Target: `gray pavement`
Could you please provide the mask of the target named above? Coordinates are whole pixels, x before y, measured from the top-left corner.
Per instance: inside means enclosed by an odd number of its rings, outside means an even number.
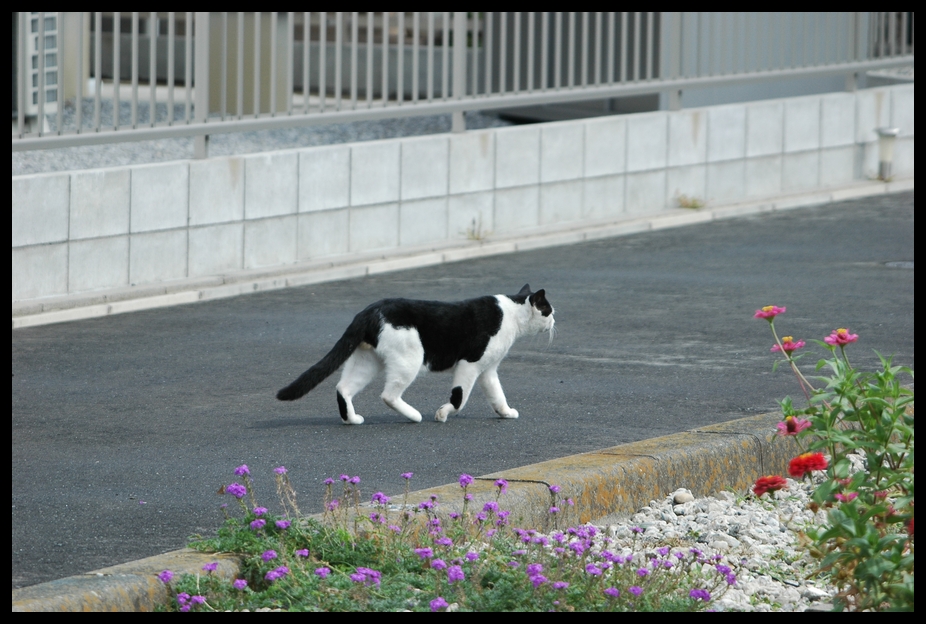
[[[755,308],[771,303],[789,306],[778,329],[799,339],[821,338],[840,325],[861,335],[852,360],[862,366],[877,362],[871,349],[894,355],[897,363],[913,366],[913,271],[889,264],[913,261],[913,192],[720,222],[204,303],[13,331],[12,587],[19,587],[176,549],[192,534],[212,532],[220,522],[218,487],[233,481],[232,468],[243,462],[251,467],[262,502],[273,502],[272,468],[284,463],[289,469],[305,512],[320,509],[324,477],[348,473],[362,476],[364,492],[398,493],[403,487],[402,472],[413,471],[416,490],[451,482],[462,472],[483,474],[774,410],[775,400],[798,390],[784,368],[772,373],[767,324],[751,318]],[[332,378],[298,403],[280,404],[272,395],[327,352],[355,313],[374,300],[390,296],[451,300],[498,292],[516,292],[524,282],[545,290],[556,309],[558,334],[551,347],[543,337],[517,344],[500,368],[500,378],[519,421],[499,421],[479,395],[450,422],[412,424],[382,405],[375,384],[355,401],[368,423],[356,428],[339,425]],[[425,414],[447,400],[449,375],[421,376],[405,397]]]

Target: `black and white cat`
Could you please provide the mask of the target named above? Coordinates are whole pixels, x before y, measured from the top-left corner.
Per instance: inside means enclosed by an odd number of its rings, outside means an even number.
[[[552,332],[554,327],[553,308],[546,300],[544,289],[533,293],[526,283],[517,295],[486,296],[454,303],[400,299],[386,299],[372,304],[358,314],[329,353],[291,384],[277,393],[278,400],[289,401],[302,397],[344,364],[344,369],[337,387],[337,400],[341,417],[345,424],[361,424],[365,419],[354,411],[352,400],[381,371],[385,370],[385,387],[381,396],[387,405],[412,421],[421,422],[421,413],[403,400],[402,395],[422,370],[443,371],[454,369],[450,401],[437,410],[435,420],[445,422],[448,416],[462,410],[477,379],[494,411],[502,418],[517,418],[519,413],[508,405],[497,375],[497,368],[517,338],[544,332]]]

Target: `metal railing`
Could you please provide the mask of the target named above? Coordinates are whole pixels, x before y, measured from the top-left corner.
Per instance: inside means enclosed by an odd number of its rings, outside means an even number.
[[[206,156],[209,134],[386,118],[453,113],[455,131],[463,130],[463,112],[657,93],[668,93],[668,107],[678,108],[683,90],[754,81],[845,74],[849,89],[860,72],[913,64],[913,13],[758,13],[454,12],[124,13],[14,13],[13,151],[185,136],[197,137],[196,156]]]

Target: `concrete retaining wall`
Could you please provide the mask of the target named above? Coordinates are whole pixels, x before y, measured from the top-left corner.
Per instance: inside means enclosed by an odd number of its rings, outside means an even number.
[[[878,155],[875,127],[900,126],[893,167],[898,177],[913,177],[914,131],[914,85],[910,85],[675,111],[666,111],[229,157],[17,177],[12,178],[12,299],[14,304],[164,283],[176,283],[250,270],[349,258],[358,254],[390,253],[476,238],[507,237],[610,219],[650,215],[677,207],[681,196],[717,205],[837,187],[876,175]]]

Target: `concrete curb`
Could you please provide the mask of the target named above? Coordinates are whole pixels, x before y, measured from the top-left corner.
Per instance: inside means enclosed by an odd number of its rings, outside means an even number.
[[[407,248],[390,254],[352,255],[349,260],[308,262],[269,269],[242,271],[206,278],[179,280],[173,283],[115,289],[93,293],[12,303],[12,329],[78,320],[236,296],[256,292],[351,278],[534,249],[572,244],[647,231],[829,203],[851,199],[914,190],[914,178],[907,178],[888,182],[864,181],[838,188],[694,210],[674,209],[647,216],[633,217],[620,221],[608,220],[583,223],[580,227],[568,224],[521,233],[511,238],[467,242],[437,247]]]
[[[699,497],[725,490],[746,491],[758,476],[785,472],[789,460],[799,451],[795,441],[777,437],[775,424],[781,420],[780,413],[769,413],[639,442],[594,451],[478,477],[468,490],[474,496],[469,508],[480,508],[485,501],[495,499],[494,480],[504,478],[510,483],[502,506],[511,511],[511,524],[541,529],[552,528],[550,484],[561,486],[560,497],[574,498],[576,505],[554,516],[559,527],[599,520],[613,514],[627,514],[684,486]],[[178,574],[199,572],[204,564],[219,560],[218,575],[233,579],[239,568],[234,556],[205,554],[186,549],[12,591],[12,611],[150,611],[169,600],[168,590],[156,577],[165,568]],[[462,510],[462,495],[457,483],[410,493],[409,501],[415,504],[437,495],[442,514]]]

